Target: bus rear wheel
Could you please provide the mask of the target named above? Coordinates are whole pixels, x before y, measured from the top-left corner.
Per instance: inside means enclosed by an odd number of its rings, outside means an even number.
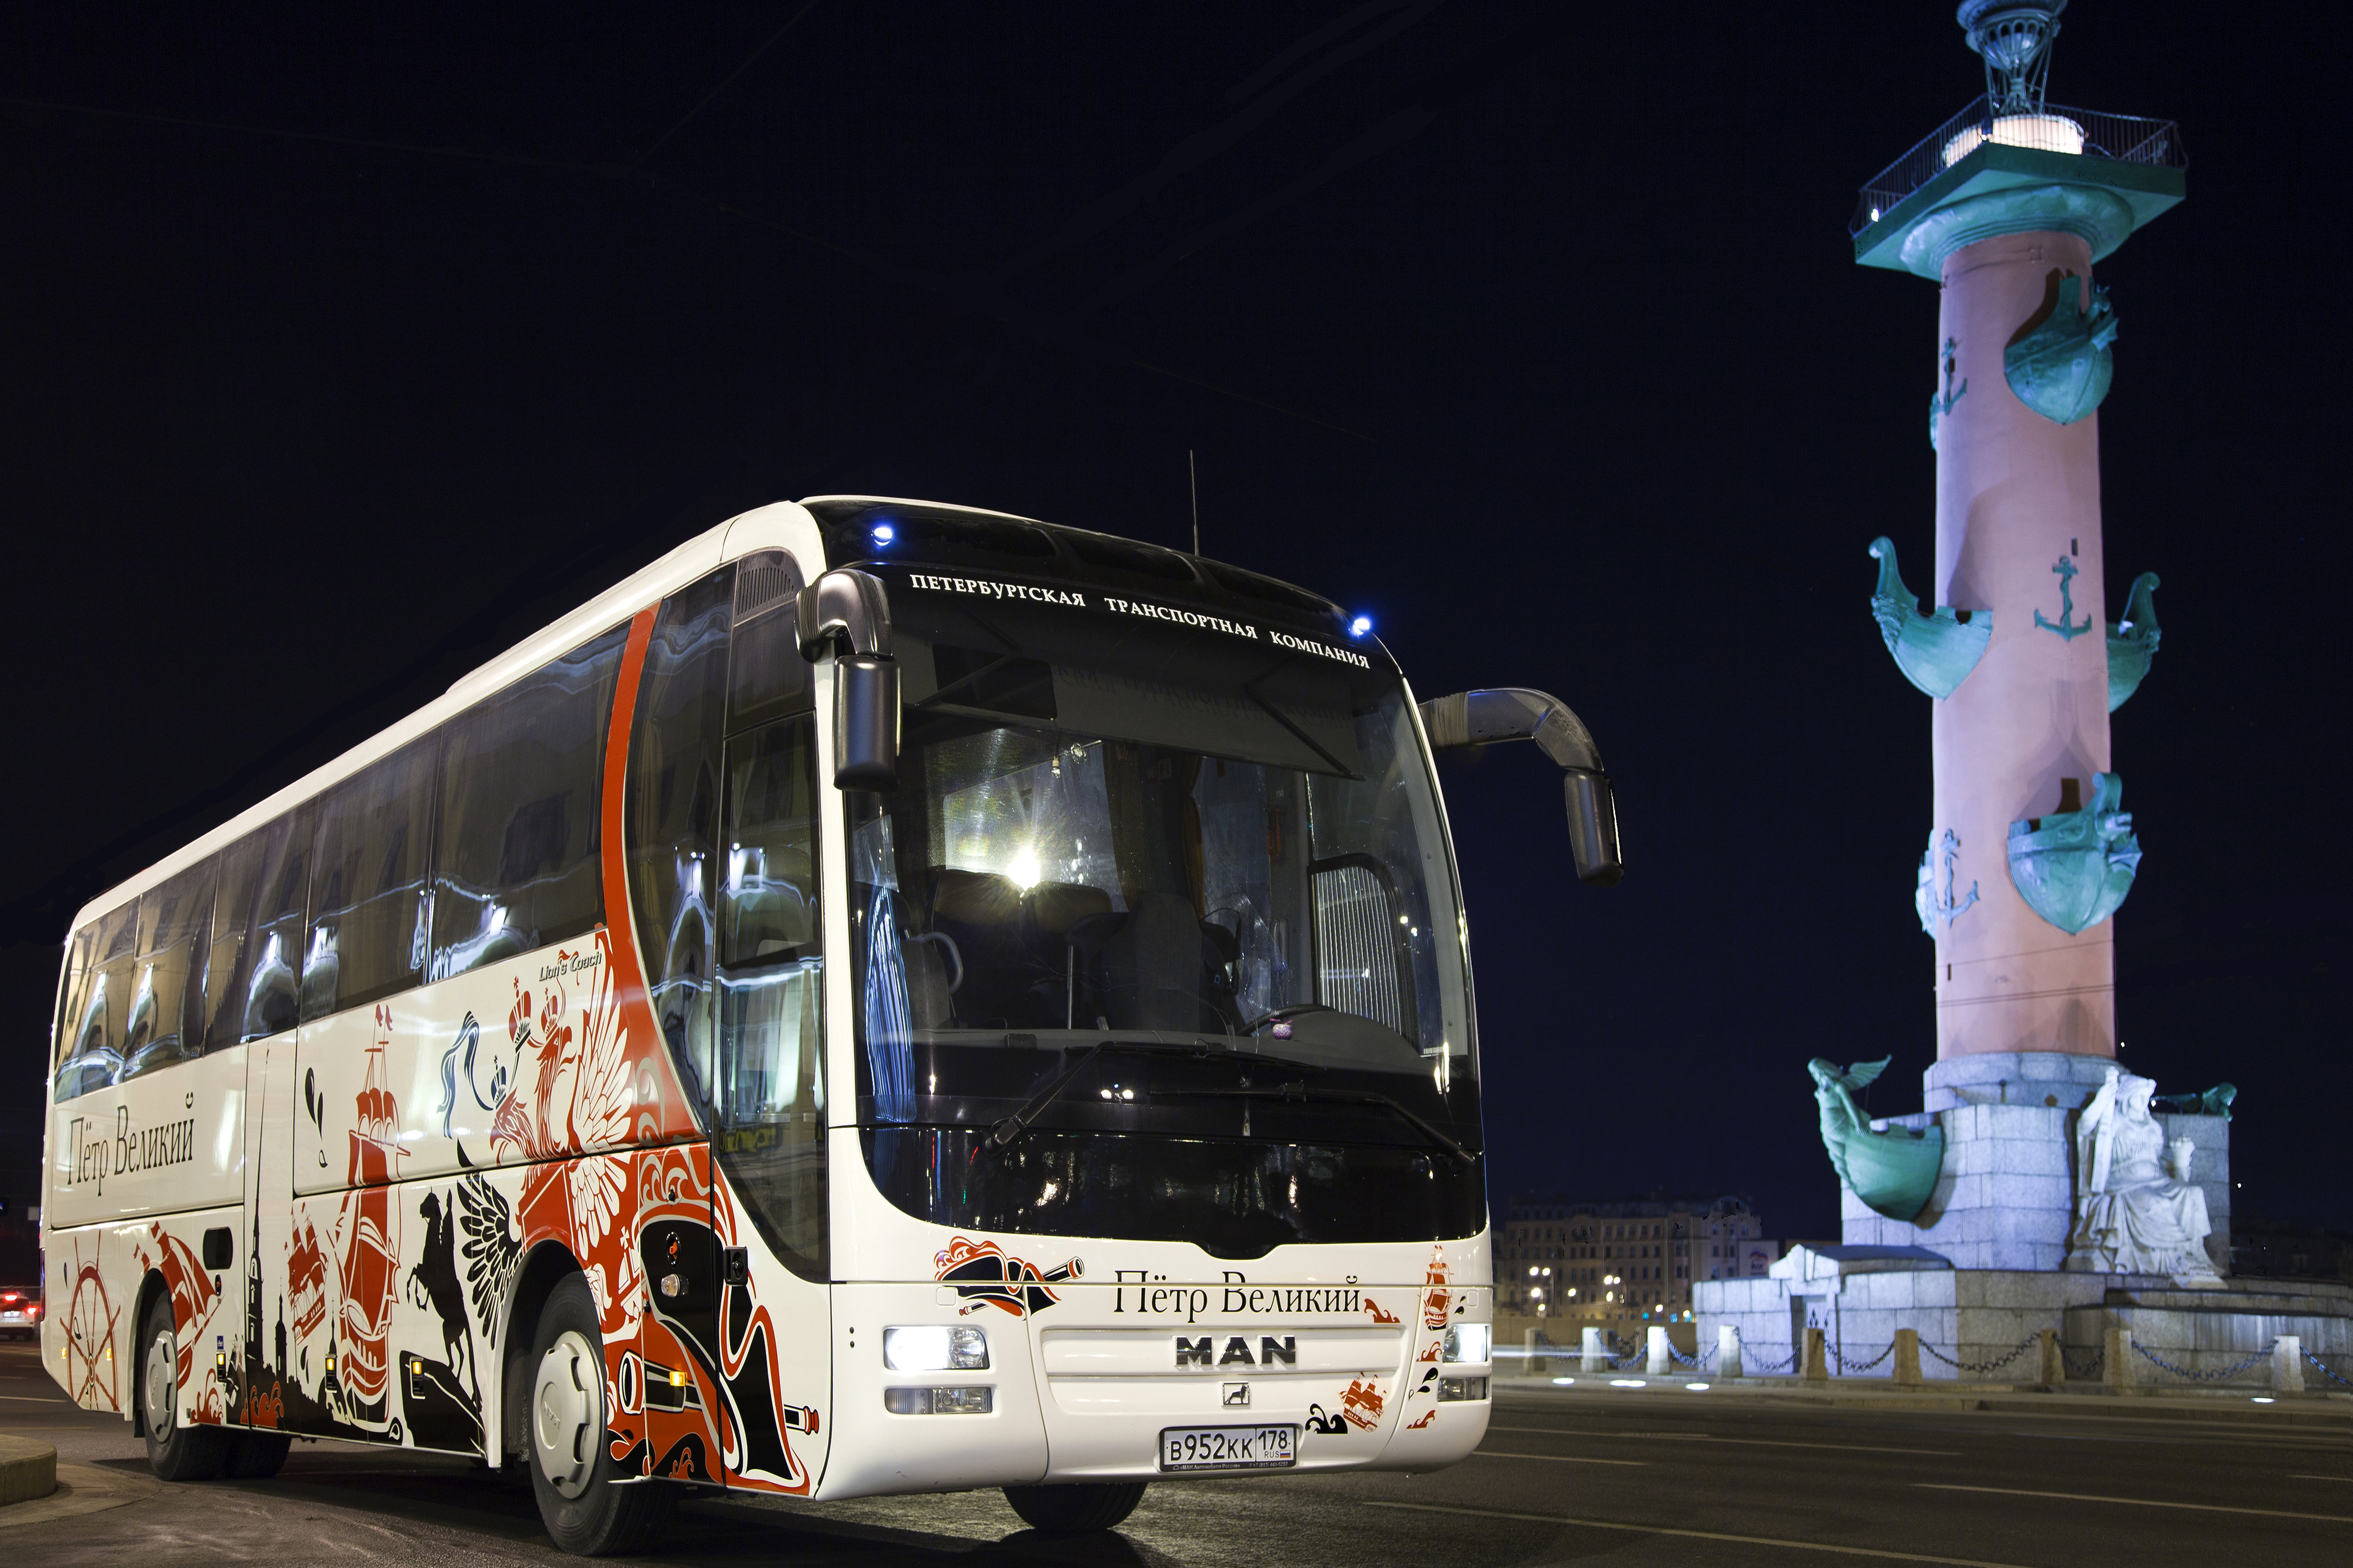
[[[142,1318],[139,1394],[149,1461],[154,1475],[166,1481],[195,1481],[218,1477],[228,1456],[229,1435],[216,1426],[177,1424],[177,1352],[170,1297],[158,1293]]]
[[[531,1483],[544,1523],[555,1544],[570,1552],[592,1556],[628,1554],[649,1547],[662,1534],[675,1508],[676,1491],[667,1483],[642,1480],[625,1485],[606,1442],[605,1372],[598,1313],[584,1276],[575,1274],[557,1284],[542,1310],[533,1340],[533,1369],[528,1409]]]
[[[1066,1536],[1110,1531],[1126,1520],[1141,1501],[1148,1483],[1139,1482],[1023,1486],[1009,1486],[1003,1489],[1007,1500],[1019,1517],[1035,1529],[1047,1535]]]

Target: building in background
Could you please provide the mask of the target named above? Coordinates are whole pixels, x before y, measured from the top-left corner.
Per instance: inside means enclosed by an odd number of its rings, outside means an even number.
[[[1691,1285],[1707,1279],[1761,1279],[1781,1253],[1777,1243],[1761,1236],[1761,1221],[1746,1199],[1727,1194],[1715,1198],[1588,1203],[1552,1199],[1513,1204],[1495,1234],[1493,1260],[1497,1315],[1567,1321],[1573,1325],[1683,1319],[1692,1308]]]

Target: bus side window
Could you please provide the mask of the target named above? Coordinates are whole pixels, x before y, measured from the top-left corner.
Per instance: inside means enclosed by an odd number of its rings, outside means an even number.
[[[792,556],[779,550],[750,554],[737,564],[730,661],[728,731],[732,733],[775,718],[808,710],[812,700],[811,666],[798,653],[797,596],[804,583]]]
[[[254,1011],[257,960],[265,963],[260,979],[264,1016],[272,1011],[269,998],[275,994],[283,1027],[293,1024],[295,990],[290,964],[280,954],[273,973],[254,931],[257,906],[263,900],[265,875],[273,863],[282,862],[292,819],[284,816],[237,841],[222,853],[205,976],[206,1049],[225,1049],[279,1032],[279,1028],[248,1029],[248,1014]],[[294,899],[298,929],[303,893],[299,889]]]
[[[68,1012],[59,1024],[67,1043],[56,1079],[55,1098],[62,1101],[113,1083],[120,1063],[136,960],[138,900],[133,899],[85,930],[90,957]]]
[[[735,567],[727,566],[669,598],[660,607],[648,649],[633,720],[627,787],[628,857],[630,893],[651,1007],[692,1100],[707,1105],[713,1079],[710,998],[715,936],[713,915],[716,836]]]
[[[70,1057],[83,987],[91,971],[91,953],[98,932],[94,924],[73,931],[68,937],[54,1017],[51,1068],[53,1073]]]
[[[602,916],[598,805],[603,748],[626,626],[595,639],[485,700],[445,725],[433,901],[433,980],[446,979],[593,930]]]
[[[425,885],[438,736],[428,733],[330,790],[321,802],[311,867],[309,923],[301,971],[301,1018],[305,1022],[416,986],[424,976],[427,940]]]
[[[146,892],[141,900],[139,958],[118,1081],[142,1075],[203,1053],[203,964],[213,911],[218,858],[213,856]]]

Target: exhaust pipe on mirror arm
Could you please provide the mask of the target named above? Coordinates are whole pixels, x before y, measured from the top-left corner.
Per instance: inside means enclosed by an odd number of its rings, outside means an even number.
[[[871,574],[845,568],[826,572],[799,592],[797,608],[800,652],[812,664],[831,657],[835,668],[834,729],[835,785],[838,789],[886,792],[895,789],[901,731],[901,687],[899,668],[892,654],[889,606],[884,584]]]
[[[1433,752],[1517,740],[1533,740],[1564,773],[1567,814],[1578,880],[1591,887],[1611,887],[1622,879],[1623,866],[1613,789],[1588,730],[1567,705],[1550,694],[1531,689],[1506,688],[1464,691],[1420,703],[1419,710]]]

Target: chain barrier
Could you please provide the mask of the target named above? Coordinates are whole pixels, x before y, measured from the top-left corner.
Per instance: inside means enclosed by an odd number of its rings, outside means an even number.
[[[1893,1342],[1877,1355],[1865,1362],[1856,1363],[1844,1355],[1842,1343],[1831,1346],[1831,1356],[1842,1370],[1851,1374],[1859,1374],[1869,1371],[1892,1355],[1894,1346]]]
[[[2270,1359],[2274,1352],[2268,1348],[2258,1351],[2232,1366],[2214,1371],[2195,1371],[2176,1366],[2159,1357],[2135,1339],[2130,1342],[2131,1348],[2155,1365],[2185,1379],[2197,1382],[2217,1383],[2226,1381]]]
[[[2307,1350],[2304,1350],[2300,1352],[2311,1364],[2334,1382],[2348,1387],[2353,1387],[2353,1380],[2349,1380],[2331,1369],[2320,1356]]]
[[[1794,1372],[1797,1368],[1801,1353],[1800,1347],[1792,1346],[1787,1356],[1769,1361],[1756,1360],[1749,1353],[1748,1348],[1744,1342],[1743,1350],[1744,1373],[1750,1375],[1778,1373],[1785,1370]]]
[[[2067,1375],[2072,1378],[2092,1379],[2099,1377],[2103,1372],[2105,1361],[2105,1348],[2095,1348],[2091,1351],[2087,1361],[2079,1364],[2073,1353],[2062,1347],[2062,1357]]]
[[[2040,1335],[2031,1335],[2004,1355],[1989,1361],[1978,1363],[1965,1363],[1948,1356],[1924,1341],[1921,1345],[1922,1352],[1937,1361],[1960,1372],[1974,1375],[1986,1375],[2007,1366],[2039,1343]]]
[[[1706,1371],[1707,1364],[1721,1350],[1721,1342],[1716,1345],[1699,1354],[1687,1356],[1669,1344],[1671,1361],[1698,1371]]]

